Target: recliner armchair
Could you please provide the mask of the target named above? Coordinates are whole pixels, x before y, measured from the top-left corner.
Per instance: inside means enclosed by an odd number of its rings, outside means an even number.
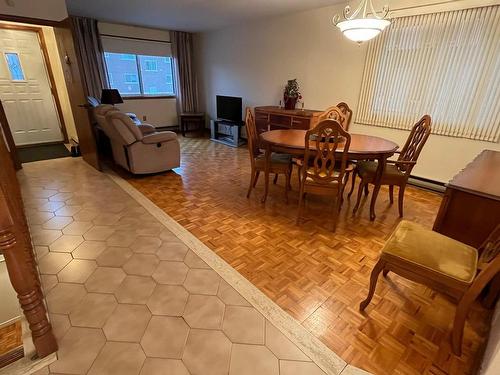
[[[113,156],[115,162],[132,173],[137,174],[144,174],[161,172],[175,168],[180,167],[180,147],[176,133],[168,131],[157,132],[152,125],[145,124],[137,125],[132,121],[128,115],[109,105],[101,105],[95,108],[94,112],[96,119],[103,130],[110,139]]]

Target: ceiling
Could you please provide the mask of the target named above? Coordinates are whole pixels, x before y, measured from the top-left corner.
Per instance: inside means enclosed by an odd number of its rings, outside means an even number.
[[[347,0],[141,0],[66,0],[69,14],[95,18],[104,21],[167,29],[197,32],[216,29],[240,23],[244,21],[322,7],[339,3],[345,3]]]

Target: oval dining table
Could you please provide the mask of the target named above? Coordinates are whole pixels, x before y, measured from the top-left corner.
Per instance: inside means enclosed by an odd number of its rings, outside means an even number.
[[[386,160],[393,155],[399,146],[395,143],[389,140],[380,137],[351,133],[351,141],[348,153],[348,160],[377,160],[378,164],[370,206],[370,221],[376,219],[375,210],[375,204],[378,193],[380,189],[380,184],[386,164]],[[304,155],[306,130],[288,129],[282,130],[272,130],[261,133],[260,136],[261,145],[265,150],[265,188],[262,203],[266,202],[269,186],[270,157],[272,152],[284,153],[298,156]],[[315,141],[310,141],[310,149],[315,150]],[[337,149],[339,153],[343,152],[342,142]]]

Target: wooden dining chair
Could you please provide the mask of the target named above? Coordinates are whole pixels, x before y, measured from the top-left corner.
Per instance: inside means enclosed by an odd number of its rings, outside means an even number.
[[[330,119],[338,121],[347,132],[351,121],[352,111],[346,103],[342,102],[334,106],[332,106],[326,109],[318,118],[319,122],[323,120]]]
[[[302,212],[304,204],[304,194],[309,193],[334,197],[333,228],[335,232],[338,214],[340,207],[346,169],[348,152],[351,140],[349,133],[345,131],[340,123],[335,120],[328,119],[322,121],[314,128],[306,132],[305,139],[305,149],[303,161],[308,159],[309,163],[301,167],[302,175],[300,181],[299,206],[297,220],[297,224],[299,224],[302,216]]]
[[[394,186],[399,186],[398,205],[400,217],[403,217],[403,202],[406,185],[412,170],[416,164],[419,156],[431,132],[431,117],[425,114],[413,127],[407,140],[402,150],[394,152],[400,155],[397,160],[387,160],[385,169],[382,176],[381,185],[389,185],[389,193],[390,203],[393,204],[393,196]],[[368,194],[368,184],[375,184],[378,165],[377,161],[358,161],[355,168],[352,182],[351,189],[348,195],[350,197],[354,189],[355,179],[356,175],[362,178],[358,189],[357,200],[353,210],[355,214],[359,206],[363,190]]]
[[[251,169],[251,176],[250,185],[247,194],[247,198],[249,198],[252,190],[256,186],[260,173],[261,172],[265,172],[266,164],[265,154],[260,150],[258,137],[255,123],[255,119],[253,114],[251,108],[247,107],[246,110],[245,122],[248,146],[250,155]],[[285,184],[285,198],[288,203],[288,191],[290,188],[290,182],[293,165],[291,155],[272,153],[271,156],[270,172],[276,175],[274,183],[279,174],[284,174],[286,179]]]
[[[446,294],[458,301],[452,332],[452,350],[457,355],[461,355],[461,345],[465,321],[470,307],[483,290],[500,272],[500,223],[493,231],[478,250],[474,248],[409,221],[402,220],[383,247],[380,257],[371,273],[369,290],[367,298],[359,304],[361,312],[368,306],[375,292],[378,277],[381,271],[385,277],[389,272],[393,272],[405,278],[427,286],[433,289]]]

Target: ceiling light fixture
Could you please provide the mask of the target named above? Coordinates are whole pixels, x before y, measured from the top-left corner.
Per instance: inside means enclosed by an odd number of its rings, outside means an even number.
[[[344,8],[343,15],[345,20],[340,21],[340,15],[336,14],[333,18],[333,22],[348,39],[360,43],[374,38],[390,24],[389,20],[385,19],[389,11],[388,5],[385,5],[380,13],[375,11],[371,0],[362,0],[351,16],[351,8],[349,5]],[[357,18],[361,13],[361,17]]]

